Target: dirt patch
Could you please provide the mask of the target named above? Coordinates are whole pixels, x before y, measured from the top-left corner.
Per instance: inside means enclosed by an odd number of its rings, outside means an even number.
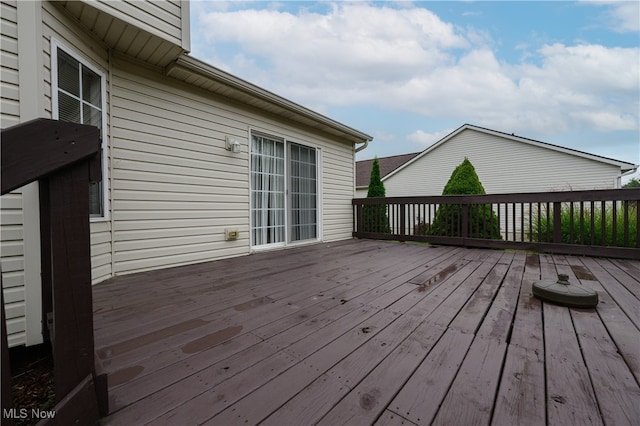
[[[35,346],[10,348],[10,353],[12,380],[12,394],[14,406],[17,410],[26,409],[26,412],[31,413],[32,409],[51,410],[55,404],[55,388],[52,351],[49,343]],[[25,419],[19,418],[15,419],[15,424],[21,426],[34,425],[40,420],[29,415]]]

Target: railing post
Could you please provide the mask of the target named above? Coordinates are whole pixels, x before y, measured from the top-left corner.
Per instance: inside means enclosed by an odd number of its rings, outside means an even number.
[[[553,243],[561,243],[561,202],[554,202],[553,205]]]
[[[468,233],[469,221],[470,220],[469,215],[469,204],[462,204],[461,215],[462,215],[461,222],[461,228],[462,226],[461,233],[461,237],[463,238],[467,238],[469,237]]]
[[[399,204],[400,224],[400,235],[405,237],[406,233],[406,217],[405,219],[406,211],[406,205],[405,203],[401,203]],[[401,240],[403,240],[402,237]]]
[[[640,250],[640,200],[636,200],[635,202],[636,208],[635,207],[636,216],[635,221],[636,219],[636,243],[635,247]]]

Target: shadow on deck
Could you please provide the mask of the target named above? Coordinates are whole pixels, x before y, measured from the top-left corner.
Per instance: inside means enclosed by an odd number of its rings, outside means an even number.
[[[640,262],[635,261],[357,240],[309,246],[120,277],[94,287],[94,321],[97,355],[109,377],[110,415],[102,420],[104,424],[271,424],[276,425],[335,424],[640,424]],[[531,296],[531,282],[554,277],[566,272],[572,281],[596,290],[601,298],[596,310],[571,309],[540,302]]]

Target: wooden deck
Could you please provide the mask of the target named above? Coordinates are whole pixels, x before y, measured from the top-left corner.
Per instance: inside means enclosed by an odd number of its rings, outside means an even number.
[[[262,253],[237,258],[120,277],[94,287],[95,335],[98,358],[109,373],[110,413],[102,423],[116,425],[263,424],[267,425],[348,424],[406,425],[439,424],[449,425],[640,424],[640,261],[533,254],[521,252],[445,247],[366,240],[352,240]],[[558,273],[567,273],[572,281],[597,290],[601,300],[596,310],[571,309],[540,302],[531,296],[531,284],[538,279],[555,278]]]

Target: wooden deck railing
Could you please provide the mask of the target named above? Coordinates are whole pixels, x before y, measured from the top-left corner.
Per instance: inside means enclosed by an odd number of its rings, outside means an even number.
[[[385,239],[478,247],[519,249],[581,255],[603,256],[640,259],[640,189],[617,189],[611,190],[448,196],[371,198],[353,199],[353,236],[359,238]]]
[[[45,119],[37,119],[2,130],[0,181],[2,195],[32,182],[39,181],[43,318],[52,317],[51,329],[43,325],[43,333],[51,339],[54,362],[55,396],[54,417],[43,420],[39,424],[53,425],[96,424],[100,416],[108,413],[107,374],[96,370],[94,348],[89,216],[89,183],[101,180],[100,158],[101,154],[100,132],[96,127]],[[0,306],[2,353],[2,424],[11,424],[24,407],[13,407],[4,306]]]

